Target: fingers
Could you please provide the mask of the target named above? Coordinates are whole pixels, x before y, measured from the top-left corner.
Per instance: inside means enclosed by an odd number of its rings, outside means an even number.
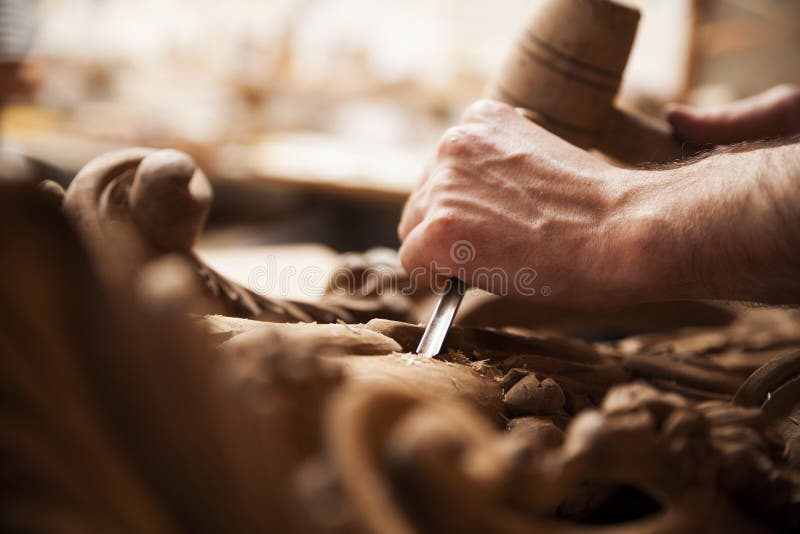
[[[411,278],[418,282],[422,280],[425,285],[430,285],[437,280],[443,280],[459,274],[453,261],[452,252],[453,242],[457,242],[463,225],[458,216],[453,211],[437,208],[411,230],[404,241],[399,251],[399,259]]]
[[[445,165],[441,165],[434,170],[424,184],[412,193],[404,209],[398,229],[398,235],[401,241],[407,239],[408,234],[429,215],[437,198],[441,199],[443,194],[462,188],[464,184],[457,178],[455,173]]]
[[[424,280],[427,273],[422,258],[426,257],[427,252],[429,245],[425,240],[426,230],[422,223],[412,228],[403,241],[398,253],[400,261],[408,274],[412,283],[417,284]]]
[[[398,228],[398,236],[401,242],[405,241],[408,237],[409,233],[421,222],[424,217],[426,209],[426,203],[422,198],[424,189],[421,188],[412,193],[405,205]]]
[[[800,88],[784,84],[759,94],[731,104],[709,109],[701,109],[678,105],[673,105],[667,114],[667,119],[679,137],[696,144],[729,144],[744,141],[787,136],[800,133]]]
[[[421,176],[414,190],[406,202],[397,231],[398,237],[401,242],[406,239],[406,237],[413,227],[417,225],[424,215],[424,208],[421,201],[421,195],[433,169],[435,164],[435,159],[431,158],[426,163]]]
[[[499,101],[487,100],[479,100],[468,107],[462,117],[460,124],[447,130],[441,137],[435,158],[428,162],[419,183],[407,202],[398,227],[398,236],[401,241],[406,241],[413,230],[422,222],[430,208],[430,185],[446,174],[448,167],[453,165],[458,166],[466,160],[491,153],[493,147],[489,143],[486,136],[481,134],[487,124],[495,124],[509,119],[522,120],[521,116],[516,109]]]

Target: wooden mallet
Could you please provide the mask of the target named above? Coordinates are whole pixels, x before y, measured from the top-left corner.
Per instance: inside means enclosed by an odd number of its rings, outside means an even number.
[[[615,101],[637,30],[640,16],[637,10],[609,0],[538,0],[535,10],[496,78],[488,87],[488,96],[525,110],[527,116],[550,131],[576,145],[586,149],[595,149],[621,162],[634,165],[647,162],[660,163],[683,159],[695,153],[697,148],[676,140],[666,123],[616,108]]]

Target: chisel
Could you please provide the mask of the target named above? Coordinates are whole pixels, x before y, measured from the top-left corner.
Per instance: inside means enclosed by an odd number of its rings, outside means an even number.
[[[444,292],[441,296],[428,322],[415,353],[428,357],[434,357],[440,353],[446,336],[456,314],[466,290],[466,284],[458,278],[454,277],[449,279]]]

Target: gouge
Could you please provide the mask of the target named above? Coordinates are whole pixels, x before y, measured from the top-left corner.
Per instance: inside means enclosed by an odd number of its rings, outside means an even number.
[[[445,339],[466,290],[466,283],[455,277],[449,279],[443,292],[430,318],[415,353],[428,357],[434,357],[440,353]]]

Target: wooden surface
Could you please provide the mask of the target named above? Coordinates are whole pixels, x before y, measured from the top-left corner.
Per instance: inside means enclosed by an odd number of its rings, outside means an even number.
[[[278,135],[266,135],[248,145],[231,145],[216,147],[193,155],[217,183],[254,188],[283,188],[301,192],[311,190],[351,198],[362,198],[394,204],[403,202],[416,182],[427,157],[427,151],[378,143],[357,142],[330,135],[312,132],[298,132]],[[5,141],[17,146],[26,153],[55,165],[71,176],[87,162],[100,154],[133,144],[122,141],[95,139],[71,132],[73,125],[43,110],[25,106],[19,106],[8,109],[3,120]]]

